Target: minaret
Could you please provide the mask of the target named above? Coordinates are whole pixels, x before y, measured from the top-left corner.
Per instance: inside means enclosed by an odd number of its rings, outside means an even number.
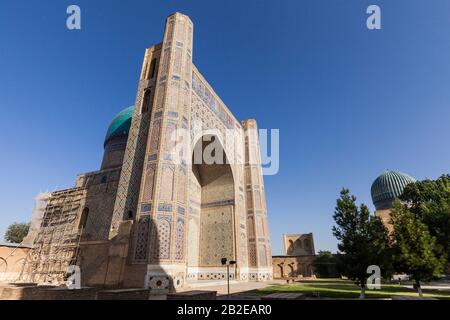
[[[186,162],[187,150],[181,149],[176,150],[175,137],[178,129],[189,129],[192,71],[193,22],[186,16],[178,12],[167,18],[165,27],[164,38],[161,44],[147,50],[136,100],[136,112],[134,113],[114,212],[114,220],[111,232],[112,237],[116,231],[121,220],[133,217],[135,222],[133,243],[129,257],[129,264],[140,264],[147,265],[146,276],[147,285],[154,289],[167,289],[167,287],[181,287],[184,283],[186,268],[186,227],[188,180]]]
[[[267,219],[267,212],[265,200],[264,184],[263,180],[261,164],[260,150],[257,124],[255,120],[251,119],[243,121],[245,152],[245,160],[244,164],[245,172],[246,199],[247,219],[247,226],[249,259],[248,263],[249,267],[249,280],[268,280],[267,277],[271,278],[272,270],[272,266],[271,247]]]
[[[193,24],[189,17],[179,13],[175,13],[167,18],[161,58],[154,114],[150,136],[146,155],[147,163],[140,200],[139,214],[141,219],[145,215],[151,215],[153,223],[151,231],[151,244],[147,279],[151,279],[150,288],[158,287],[158,278],[163,280],[165,275],[169,275],[174,288],[183,286],[186,275],[186,227],[188,203],[187,195],[188,189],[187,152],[184,148],[176,150],[175,137],[177,130],[185,130],[189,129],[190,113],[192,70]]]

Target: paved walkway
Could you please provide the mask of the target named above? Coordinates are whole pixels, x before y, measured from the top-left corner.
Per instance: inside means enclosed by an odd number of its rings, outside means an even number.
[[[421,288],[427,290],[433,290],[446,291],[450,291],[450,285],[421,285]],[[413,286],[414,285],[405,285],[403,286],[410,289],[414,289]]]
[[[433,290],[446,291],[450,291],[450,281],[448,280],[439,280],[437,281],[432,281],[428,283],[422,284],[421,287],[423,289]],[[407,288],[413,289],[413,285],[409,284],[407,285],[402,285]]]
[[[234,294],[253,290],[260,289],[273,285],[285,284],[287,282],[284,280],[271,280],[273,281],[261,282],[238,282],[236,281],[230,282],[230,294]],[[202,283],[201,286],[195,286],[195,285],[190,288],[185,290],[206,290],[217,291],[218,296],[221,295],[227,295],[227,287],[226,280],[222,282],[213,282],[210,286],[206,283]]]

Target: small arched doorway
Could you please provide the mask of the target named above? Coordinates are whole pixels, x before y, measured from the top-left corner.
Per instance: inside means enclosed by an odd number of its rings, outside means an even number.
[[[284,278],[284,270],[283,265],[280,264],[278,265],[280,278]]]
[[[295,275],[295,271],[293,265],[294,264],[288,264],[289,269],[289,273],[288,276],[290,277],[294,277]]]

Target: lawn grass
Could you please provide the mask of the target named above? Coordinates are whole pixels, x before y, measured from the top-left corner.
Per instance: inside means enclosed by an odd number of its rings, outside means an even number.
[[[292,284],[276,285],[257,290],[254,294],[263,295],[279,292],[298,292],[307,294],[309,296],[320,296],[320,298],[340,298],[355,299],[359,298],[360,290],[351,280],[331,279],[317,279],[319,280],[299,281]],[[366,299],[383,299],[390,298],[394,295],[409,296],[418,296],[417,291],[395,284],[382,284],[380,290],[366,290]],[[424,296],[441,299],[450,299],[450,291],[423,290]]]

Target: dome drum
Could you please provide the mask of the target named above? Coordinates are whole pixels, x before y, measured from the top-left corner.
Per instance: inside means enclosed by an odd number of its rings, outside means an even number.
[[[133,111],[133,105],[123,110],[116,115],[112,121],[108,129],[104,142],[104,152],[101,167],[102,170],[120,166],[122,165],[127,143],[128,135],[131,126],[131,122]]]

